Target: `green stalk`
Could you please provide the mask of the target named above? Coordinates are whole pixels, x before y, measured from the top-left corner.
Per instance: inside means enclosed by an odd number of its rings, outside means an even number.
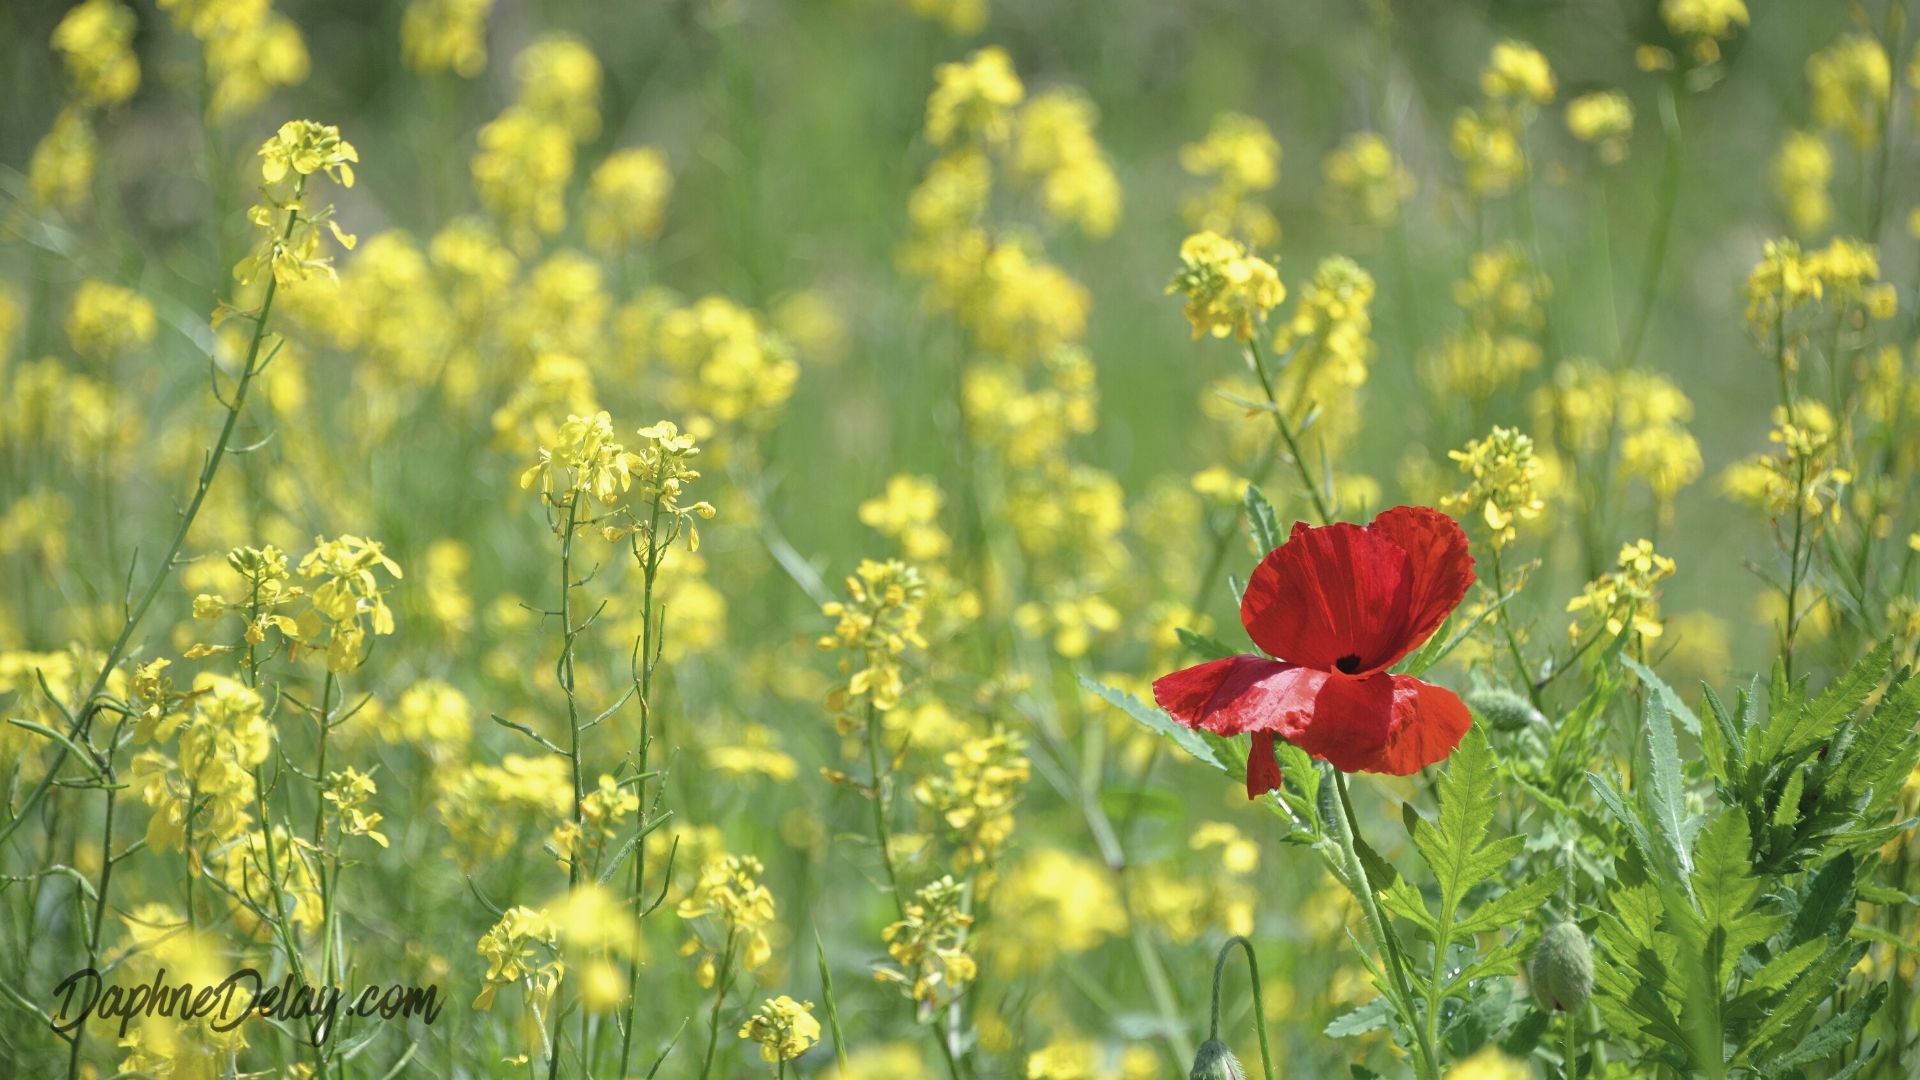
[[[1333,520],[1333,515],[1320,488],[1311,475],[1300,449],[1296,436],[1278,401],[1257,334],[1246,341],[1246,349],[1270,407],[1277,433],[1287,449],[1303,486],[1321,523],[1325,524]]]
[[[1665,155],[1652,233],[1642,277],[1642,289],[1621,363],[1622,368],[1631,367],[1638,355],[1644,340],[1670,245],[1671,229],[1680,189],[1684,148],[1676,85],[1680,75],[1663,84],[1660,100],[1660,113],[1665,140]]]
[[[1338,842],[1345,860],[1349,887],[1361,904],[1406,1021],[1415,1038],[1415,1070],[1420,1080],[1438,1080],[1439,1074],[1433,1036],[1412,1012],[1414,998],[1397,938],[1380,911],[1371,882],[1357,849],[1357,823],[1344,772],[1334,769],[1333,774],[1339,798],[1340,814]]]
[[[1224,944],[1217,955],[1213,976],[1209,1040],[1219,1040],[1221,985],[1227,959],[1236,945],[1244,951],[1247,958],[1254,1006],[1255,1025],[1260,1047],[1263,1071],[1266,1080],[1275,1080],[1266,1024],[1258,963],[1252,945],[1245,936],[1234,935]]]

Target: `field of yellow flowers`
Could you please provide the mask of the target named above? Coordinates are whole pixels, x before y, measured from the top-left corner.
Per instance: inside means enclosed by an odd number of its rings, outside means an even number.
[[[0,1077],[1228,1080],[1232,1078],[1912,1080],[1920,1054],[1920,52],[1905,0],[1023,4],[988,0],[23,0],[0,11]]]

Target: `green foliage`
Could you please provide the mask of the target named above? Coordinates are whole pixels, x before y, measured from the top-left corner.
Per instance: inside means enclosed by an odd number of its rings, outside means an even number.
[[[1888,991],[1881,983],[1846,1001],[1840,996],[1866,947],[1852,923],[1862,873],[1875,864],[1869,853],[1902,825],[1889,820],[1892,798],[1920,750],[1914,731],[1915,682],[1891,668],[1890,650],[1882,645],[1815,697],[1776,670],[1765,723],[1757,719],[1758,694],[1746,690],[1732,711],[1708,688],[1704,696],[1713,723],[1701,726],[1702,766],[1721,805],[1704,815],[1689,792],[1669,712],[1678,695],[1643,666],[1631,665],[1647,690],[1642,717],[1645,757],[1631,796],[1620,777],[1593,775],[1592,788],[1626,838],[1618,883],[1607,889],[1598,923],[1597,1005],[1612,1035],[1642,1047],[1638,1060],[1704,1076],[1797,1077],[1850,1051]]]
[[[1533,913],[1562,885],[1562,874],[1555,868],[1501,888],[1525,843],[1524,836],[1487,837],[1500,797],[1497,766],[1485,735],[1476,727],[1463,738],[1436,787],[1439,812],[1431,822],[1407,804],[1403,812],[1412,842],[1434,880],[1430,889],[1420,890],[1405,879],[1396,880],[1382,892],[1382,906],[1414,927],[1429,950],[1422,972],[1429,1028],[1445,1039],[1455,1025],[1472,1020],[1476,983],[1495,976],[1513,974],[1537,932],[1531,925]],[[1475,939],[1481,934],[1506,933],[1508,938],[1492,948],[1481,952]],[[1450,999],[1462,1006],[1448,1011]]]

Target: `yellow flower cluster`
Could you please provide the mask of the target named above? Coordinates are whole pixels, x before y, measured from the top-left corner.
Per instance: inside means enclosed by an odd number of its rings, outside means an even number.
[[[1792,131],[1784,138],[1771,163],[1770,173],[1775,195],[1793,232],[1802,235],[1815,234],[1824,229],[1832,219],[1834,207],[1830,190],[1834,166],[1832,153],[1823,137],[1808,132]]]
[[[945,774],[922,777],[912,790],[915,801],[929,809],[945,827],[953,844],[955,867],[961,870],[994,866],[1014,828],[1014,814],[1032,773],[1025,740],[1020,734],[997,727],[988,733],[971,736],[944,756]]]
[[[1099,112],[1090,99],[1076,90],[1062,87],[1035,95],[1021,110],[1008,164],[1012,176],[1037,188],[1044,213],[1053,222],[1071,224],[1088,237],[1108,237],[1117,226],[1121,210],[1120,185],[1094,134]]]
[[[1463,108],[1455,117],[1450,137],[1451,149],[1464,168],[1467,191],[1479,199],[1502,196],[1526,174],[1525,133],[1538,107],[1552,102],[1556,91],[1554,76],[1544,55],[1529,45],[1511,40],[1498,42],[1479,78],[1483,99],[1479,106]]]
[[[1854,312],[1876,320],[1890,320],[1897,312],[1897,294],[1891,283],[1881,281],[1877,248],[1858,240],[1843,237],[1832,240],[1823,248],[1806,253],[1792,239],[1769,240],[1745,284],[1746,318],[1750,332],[1792,370],[1797,366],[1797,354],[1807,329],[1804,321],[1820,312],[1842,317]]]
[[[761,1060],[770,1063],[780,1063],[797,1059],[818,1042],[822,1033],[821,1026],[811,1013],[812,1002],[798,1002],[785,994],[763,1002],[741,1027],[738,1036],[758,1043]]]
[[[1794,402],[1791,412],[1784,406],[1775,406],[1769,440],[1778,447],[1774,452],[1752,456],[1729,466],[1720,479],[1725,494],[1777,517],[1800,513],[1817,529],[1826,516],[1838,521],[1844,493],[1853,481],[1853,473],[1845,459],[1845,434],[1828,407],[1817,401],[1804,399]]]
[[[487,58],[486,41],[487,19],[493,0],[410,0],[402,19],[401,30],[402,56],[409,67],[422,72],[451,71],[464,78],[472,78],[484,70]]]
[[[234,267],[234,277],[244,285],[264,271],[270,271],[276,284],[285,285],[307,280],[320,273],[335,278],[331,256],[326,253],[321,232],[323,224],[340,245],[351,250],[356,238],[342,231],[333,218],[333,206],[315,206],[305,201],[311,175],[321,172],[345,189],[354,186],[353,164],[360,160],[354,146],[340,137],[338,128],[308,120],[287,121],[261,147],[262,201],[250,209],[248,217],[260,232],[254,250]]]
[[[363,648],[369,635],[391,635],[395,629],[394,617],[385,599],[388,586],[381,584],[377,571],[394,580],[403,576],[399,565],[385,555],[381,543],[345,533],[335,539],[316,537],[314,549],[302,558],[296,569],[300,576],[320,583],[309,590],[310,608],[300,618],[301,638],[316,646],[323,633],[326,639],[326,664],[335,673],[352,670],[364,660]]]
[[[1350,258],[1335,255],[1323,260],[1296,300],[1290,316],[1280,324],[1273,341],[1274,355],[1286,358],[1276,380],[1276,395],[1290,416],[1300,416],[1310,409],[1319,409],[1320,418],[1315,422],[1324,446],[1335,448],[1359,427],[1359,389],[1366,384],[1375,352],[1370,307],[1376,291],[1373,277]]]
[[[310,59],[299,29],[262,0],[156,0],[160,9],[173,11],[175,20],[201,42],[210,90],[208,112],[211,119],[229,118],[257,107],[274,90],[303,83],[309,73]]]
[[[1463,449],[1450,451],[1448,456],[1456,462],[1467,481],[1465,488],[1442,499],[1441,507],[1456,516],[1475,515],[1485,523],[1495,549],[1500,549],[1515,541],[1518,522],[1536,520],[1546,505],[1538,489],[1544,466],[1535,453],[1533,439],[1515,429],[1495,426],[1486,437],[1470,441]]]
[[[666,203],[672,191],[673,179],[664,153],[651,147],[637,147],[611,152],[591,173],[588,183],[584,228],[595,250],[612,255],[657,238],[660,232]]]
[[[674,377],[667,390],[668,403],[688,413],[698,411],[722,423],[740,423],[756,429],[770,425],[793,394],[801,369],[785,339],[767,329],[758,314],[721,296],[706,296],[688,305],[672,309],[659,316],[654,327],[654,348]]]
[[[1184,198],[1181,215],[1193,229],[1233,237],[1257,248],[1273,245],[1280,239],[1280,224],[1270,208],[1257,201],[1279,181],[1282,148],[1265,123],[1256,118],[1232,111],[1216,115],[1204,139],[1183,146],[1178,154],[1182,169],[1209,184]]]
[[[582,821],[565,820],[555,827],[547,840],[562,869],[571,870],[575,864],[590,865],[594,854],[603,850],[616,835],[620,825],[640,810],[640,797],[632,786],[619,783],[612,775],[601,774],[594,789],[583,796],[580,803]]]
[[[1337,216],[1377,228],[1385,226],[1397,217],[1401,207],[1416,191],[1416,183],[1411,173],[1394,153],[1384,138],[1373,131],[1358,131],[1347,136],[1322,160],[1322,174],[1326,184],[1326,201]]]
[[[1038,238],[1018,230],[996,230],[986,219],[997,163],[1016,183],[1037,189],[1046,218],[1096,237],[1111,232],[1120,214],[1120,187],[1094,136],[1095,112],[1082,95],[1062,88],[1029,99],[1005,52],[987,47],[962,62],[940,65],[927,108],[928,141],[942,150],[910,197],[909,212],[914,234],[900,254],[904,269],[927,284],[924,301],[932,311],[952,311],[989,352],[1023,361],[1041,358],[1083,336],[1088,302],[1085,290],[1043,256]]]
[[[1577,617],[1569,625],[1569,637],[1576,645],[1592,634],[1602,632],[1610,639],[1628,631],[1641,642],[1649,642],[1661,636],[1664,628],[1659,609],[1658,583],[1675,573],[1675,561],[1656,552],[1650,540],[1642,539],[1623,546],[1616,559],[1616,568],[1584,586],[1582,592],[1570,600],[1566,610]]]
[[[1552,381],[1530,397],[1537,429],[1552,433],[1557,442],[1578,461],[1617,445],[1620,474],[1645,482],[1664,518],[1670,511],[1675,494],[1698,479],[1704,466],[1698,442],[1685,427],[1693,418],[1693,404],[1676,384],[1662,374],[1637,369],[1616,374],[1588,361],[1573,360],[1559,365]]]
[[[1630,100],[1624,93],[1617,91],[1595,91],[1572,99],[1566,106],[1566,121],[1569,131],[1582,142],[1594,146],[1601,161],[1607,164],[1616,164],[1625,159],[1633,129],[1634,115]]]
[[[946,499],[933,477],[899,474],[890,477],[883,495],[863,501],[857,510],[861,522],[900,544],[905,558],[915,563],[930,563],[945,558],[951,551],[951,539],[939,523],[939,516]]]
[[[512,244],[525,254],[535,249],[543,238],[557,233],[565,224],[567,186],[573,174],[576,148],[599,132],[600,65],[592,50],[581,40],[565,35],[548,35],[528,46],[514,59],[517,99],[478,132],[479,149],[471,161],[471,174],[478,199],[495,215]]]
[[[545,910],[516,906],[505,911],[497,923],[479,939],[475,951],[487,960],[484,986],[472,1002],[472,1008],[489,1011],[499,990],[517,983],[524,984],[530,1005],[539,1010],[551,1002],[565,973],[566,965],[558,955],[558,926]]]
[[[507,753],[498,765],[475,763],[464,769],[448,770],[437,775],[435,809],[448,831],[450,842],[445,850],[466,870],[473,871],[513,849],[518,839],[518,823],[523,816],[546,822],[572,810],[572,788],[566,760],[556,755],[527,756]]]
[[[161,746],[175,739],[177,756],[171,758],[159,748],[143,750],[132,759],[131,783],[152,813],[146,834],[148,845],[159,851],[181,851],[190,838],[196,849],[207,850],[250,829],[256,798],[254,768],[268,759],[275,736],[259,694],[236,680],[205,671],[195,678],[190,710],[181,713],[163,699],[136,725],[136,740]]]
[[[904,916],[883,931],[888,951],[897,967],[876,967],[876,978],[903,986],[910,998],[925,1012],[936,1010],[962,997],[977,975],[977,963],[964,942],[974,919],[967,911],[967,887],[944,875],[917,890],[912,900],[904,904]]]
[[[333,807],[331,813],[341,833],[348,836],[363,836],[384,848],[389,846],[389,839],[376,828],[383,815],[365,809],[367,801],[377,792],[377,786],[371,776],[351,766],[328,774],[324,797]]]
[[[855,573],[846,579],[847,600],[824,604],[821,612],[835,623],[832,632],[818,640],[819,649],[844,651],[839,667],[848,680],[831,692],[826,704],[847,731],[857,726],[853,713],[856,703],[864,699],[872,709],[884,712],[896,706],[906,685],[900,659],[909,646],[925,647],[920,631],[927,586],[919,570],[897,560],[863,560]]]
[[[697,928],[681,954],[696,957],[696,979],[701,987],[713,987],[721,967],[738,964],[738,970],[752,972],[770,960],[773,951],[765,931],[775,918],[775,904],[771,892],[758,881],[765,871],[758,858],[721,853],[707,860],[690,892],[677,906],[677,915],[686,921],[707,920],[710,932],[703,934]]]
[[[93,179],[99,141],[84,109],[69,107],[58,114],[48,134],[37,143],[29,160],[27,175],[29,189],[36,205],[58,210],[69,215],[77,215],[91,206]]]
[[[1702,65],[1714,63],[1720,56],[1719,43],[1732,37],[1739,27],[1748,25],[1750,17],[1745,0],[1661,0],[1659,13],[1669,31],[1687,42],[1691,59]]]
[[[1866,151],[1878,144],[1891,90],[1892,72],[1888,55],[1877,38],[1857,33],[1846,35],[1808,58],[1806,70],[1815,122],[1826,131],[1844,133],[1859,150]]]
[[[136,291],[94,279],[86,279],[76,288],[68,310],[65,329],[69,341],[78,355],[105,364],[124,358],[152,343],[156,332],[156,317],[152,304]]]
[[[60,54],[76,95],[87,106],[104,107],[127,101],[137,88],[141,77],[138,59],[131,46],[138,25],[134,11],[115,0],[84,0],[69,10],[56,26],[51,40],[55,51]]]
[[[1005,872],[994,892],[994,915],[979,938],[981,953],[989,959],[989,969],[1010,973],[1038,971],[1041,967],[1088,951],[1127,929],[1125,911],[1110,871],[1096,860],[1058,848],[1044,847],[1029,852]]]
[[[1185,296],[1184,311],[1196,340],[1209,334],[1215,337],[1233,336],[1242,341],[1251,340],[1269,312],[1285,299],[1286,291],[1273,264],[1249,252],[1245,246],[1215,232],[1203,231],[1187,237],[1180,249],[1181,267],[1167,287],[1167,294]]]
[[[1464,323],[1451,332],[1438,348],[1423,358],[1421,373],[1430,388],[1442,395],[1484,400],[1540,364],[1542,350],[1536,338],[1546,321],[1546,302],[1552,291],[1551,282],[1534,268],[1518,247],[1504,246],[1477,253],[1471,261],[1467,276],[1454,284],[1454,300],[1466,317]]]
[[[963,62],[944,63],[935,68],[935,86],[927,102],[925,129],[933,145],[945,148],[957,141],[996,144],[1005,142],[1011,135],[1015,110],[1025,96],[1025,88],[1005,51],[995,46],[977,51]]]
[[[590,416],[571,415],[559,428],[550,444],[540,447],[538,460],[521,474],[518,485],[525,491],[538,487],[543,497],[556,507],[570,508],[577,514],[581,499],[590,498],[609,508],[620,502],[632,485],[638,457],[615,439],[610,415],[603,411]],[[575,521],[574,528],[585,528],[587,523]]]

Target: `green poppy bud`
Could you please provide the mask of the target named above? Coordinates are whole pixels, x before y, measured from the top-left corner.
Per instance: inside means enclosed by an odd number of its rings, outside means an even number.
[[[1593,987],[1593,961],[1588,941],[1578,925],[1572,922],[1561,922],[1548,929],[1539,942],[1528,969],[1530,987],[1535,1000],[1543,1010],[1577,1011],[1587,1002]]]
[[[1503,687],[1493,687],[1471,691],[1465,697],[1467,704],[1484,718],[1493,729],[1504,732],[1516,732],[1536,723],[1545,724],[1545,718],[1524,695]]]
[[[1188,1080],[1246,1080],[1246,1075],[1240,1064],[1225,1044],[1211,1039],[1200,1045]]]

